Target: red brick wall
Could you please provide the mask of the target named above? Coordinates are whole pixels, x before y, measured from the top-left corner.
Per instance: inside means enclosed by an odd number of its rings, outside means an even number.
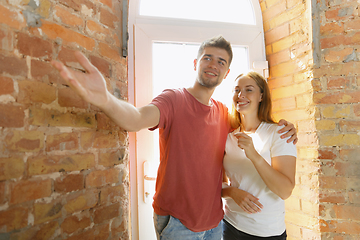
[[[359,21],[359,1],[342,1],[325,1],[325,5],[318,4],[319,14],[319,23],[320,28],[318,48],[321,52],[320,67],[315,69],[314,74],[319,86],[314,93],[314,103],[319,111],[317,122],[318,128],[320,161],[322,168],[319,176],[320,192],[320,229],[324,238],[341,239],[360,239],[360,200],[360,174],[359,153],[360,137],[358,133],[360,129],[359,107],[360,93],[360,82],[358,76],[360,72],[359,50],[358,49],[360,32]]]
[[[50,64],[51,59],[59,59],[68,66],[78,69],[82,68],[75,62],[72,52],[80,49],[105,76],[109,90],[122,99],[127,99],[127,63],[121,52],[121,30],[122,2],[109,0],[82,0],[78,1],[64,0],[53,1],[47,0],[40,0],[38,7],[34,1],[0,1],[0,239],[129,239],[129,188],[127,148],[128,144],[127,133],[113,124],[105,115],[76,96]],[[37,21],[31,22],[29,16],[38,17]]]
[[[319,233],[318,178],[319,164],[316,159],[318,149],[314,115],[315,111],[312,102],[313,81],[312,77],[313,63],[311,14],[310,1],[294,0],[260,0],[263,16],[265,36],[266,52],[270,70],[269,86],[272,93],[274,115],[276,119],[284,118],[294,123],[298,130],[299,141],[297,145],[298,154],[297,163],[296,186],[291,197],[286,200],[286,220],[288,239],[318,239]]]
[[[263,16],[267,57],[270,65],[270,77],[269,82],[274,102],[275,118],[285,118],[295,123],[298,129],[299,142],[297,146],[298,151],[296,185],[291,198],[286,201],[286,220],[289,239],[360,239],[359,199],[360,195],[359,159],[360,147],[359,125],[360,107],[360,82],[358,76],[360,72],[359,53],[358,47],[360,30],[359,23],[359,2],[354,0],[325,1],[295,0],[260,0]]]

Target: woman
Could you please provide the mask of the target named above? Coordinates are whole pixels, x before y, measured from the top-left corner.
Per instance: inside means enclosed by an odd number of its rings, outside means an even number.
[[[284,200],[290,196],[295,185],[296,146],[291,143],[286,143],[286,139],[281,139],[277,132],[280,128],[271,117],[271,101],[269,88],[265,79],[256,72],[251,72],[245,75],[241,74],[236,78],[233,97],[233,108],[232,112],[233,126],[237,129],[228,135],[224,159],[224,183],[222,195],[225,199],[225,214],[223,226],[223,240],[248,239],[286,239],[285,222],[284,218],[285,212]],[[230,186],[226,183],[230,180]]]

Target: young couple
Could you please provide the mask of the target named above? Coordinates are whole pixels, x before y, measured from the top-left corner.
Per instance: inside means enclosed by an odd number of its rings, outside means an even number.
[[[148,105],[138,108],[124,101],[117,99],[107,90],[104,78],[82,53],[76,51],[75,56],[87,72],[83,73],[69,69],[60,62],[52,61],[53,65],[71,88],[85,100],[98,107],[117,124],[128,131],[137,131],[144,128],[152,130],[159,128],[160,150],[160,163],[158,171],[153,205],[154,211],[154,223],[158,239],[221,239],[223,234],[223,239],[249,239],[244,237],[285,237],[284,206],[283,199],[289,197],[294,186],[296,149],[291,142],[296,143],[297,139],[294,125],[283,120],[277,125],[271,118],[271,104],[268,86],[263,78],[255,73],[240,76],[236,79],[233,94],[233,113],[229,115],[226,106],[211,98],[215,89],[227,76],[232,58],[232,50],[229,42],[220,36],[204,41],[200,46],[197,57],[194,61],[194,69],[197,75],[193,86],[188,88],[166,90],[158,96]],[[224,224],[221,223],[224,216],[222,196],[226,199],[226,212]],[[280,137],[279,131],[285,134]]]

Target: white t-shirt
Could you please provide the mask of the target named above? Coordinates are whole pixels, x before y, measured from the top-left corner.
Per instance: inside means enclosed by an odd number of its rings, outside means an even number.
[[[237,139],[232,132],[228,136],[225,150],[224,163],[226,174],[230,180],[232,186],[248,192],[258,198],[263,207],[259,213],[248,214],[241,209],[232,198],[225,198],[225,219],[239,230],[249,234],[264,237],[281,235],[285,230],[285,208],[284,201],[270,190],[266,185],[258,173],[252,162],[246,156],[244,150],[240,149],[237,144]],[[293,156],[297,156],[296,147],[293,143],[286,143],[286,139],[281,139],[277,131],[284,126],[262,122],[255,133],[247,133],[252,138],[255,148],[260,155],[271,165],[271,157],[287,155]]]

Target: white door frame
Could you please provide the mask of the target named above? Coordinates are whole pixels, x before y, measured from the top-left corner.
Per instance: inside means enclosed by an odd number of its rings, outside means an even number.
[[[201,42],[206,39],[220,34],[218,29],[221,29],[221,34],[234,45],[248,46],[249,50],[249,63],[265,61],[266,57],[265,50],[264,36],[262,24],[262,16],[260,6],[258,0],[251,0],[253,4],[257,26],[222,23],[215,23],[209,24],[199,21],[178,20],[149,17],[140,17],[137,10],[138,8],[139,0],[129,0],[129,10],[128,29],[129,33],[128,50],[128,101],[135,105],[136,101],[135,91],[134,56],[134,26],[140,27],[148,37],[154,41],[185,42],[191,43],[196,42]],[[137,165],[136,140],[139,134],[129,133],[129,147],[130,169],[130,209],[131,239],[135,240],[139,240],[139,232],[138,191],[142,189],[142,181],[138,180],[143,177],[138,175],[137,170],[142,167]],[[236,31],[233,30],[236,26]]]

